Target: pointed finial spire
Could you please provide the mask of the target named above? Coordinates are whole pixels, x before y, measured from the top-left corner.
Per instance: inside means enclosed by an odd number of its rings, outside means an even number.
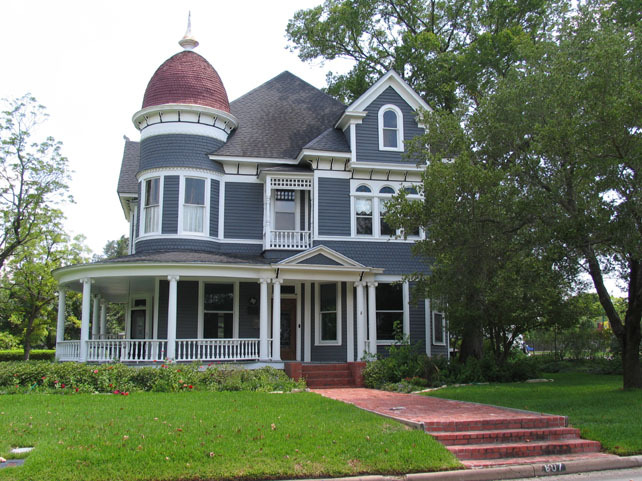
[[[188,14],[188,23],[186,32],[183,38],[179,41],[179,45],[186,50],[191,50],[197,47],[200,43],[192,36],[191,29],[191,10]]]

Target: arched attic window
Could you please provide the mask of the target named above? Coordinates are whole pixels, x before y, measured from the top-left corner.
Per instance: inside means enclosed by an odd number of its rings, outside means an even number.
[[[403,114],[397,106],[390,104],[382,106],[379,110],[378,115],[379,145],[379,150],[396,151],[403,152],[404,148],[403,143]]]

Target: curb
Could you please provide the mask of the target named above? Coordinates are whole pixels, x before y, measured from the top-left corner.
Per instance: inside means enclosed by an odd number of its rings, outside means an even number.
[[[491,481],[509,479],[530,478],[535,477],[588,472],[642,467],[642,456],[620,457],[613,456],[613,458],[599,459],[589,459],[555,463],[539,463],[492,468],[483,468],[464,470],[409,474],[396,476],[376,475],[368,475],[338,478],[321,478],[336,481],[439,481],[443,480],[462,481]],[[320,481],[316,479],[306,481]]]

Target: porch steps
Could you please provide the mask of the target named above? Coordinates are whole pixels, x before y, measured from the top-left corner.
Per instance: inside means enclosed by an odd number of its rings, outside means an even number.
[[[351,370],[347,363],[340,364],[302,364],[302,375],[305,379],[306,383],[309,388],[338,388],[355,387],[356,383]]]
[[[448,421],[435,421],[424,423],[424,429],[469,467],[526,463],[543,456],[556,456],[563,460],[565,456],[572,458],[583,456],[590,457],[599,452],[601,447],[599,442],[580,439],[579,430],[567,426],[567,417],[548,415],[543,415],[536,418],[532,416],[488,419]]]

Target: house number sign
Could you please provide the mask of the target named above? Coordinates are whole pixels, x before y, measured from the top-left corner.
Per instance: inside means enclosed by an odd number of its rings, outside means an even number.
[[[566,471],[566,467],[564,463],[552,463],[550,464],[544,464],[542,467],[543,472],[548,473],[557,473]]]

